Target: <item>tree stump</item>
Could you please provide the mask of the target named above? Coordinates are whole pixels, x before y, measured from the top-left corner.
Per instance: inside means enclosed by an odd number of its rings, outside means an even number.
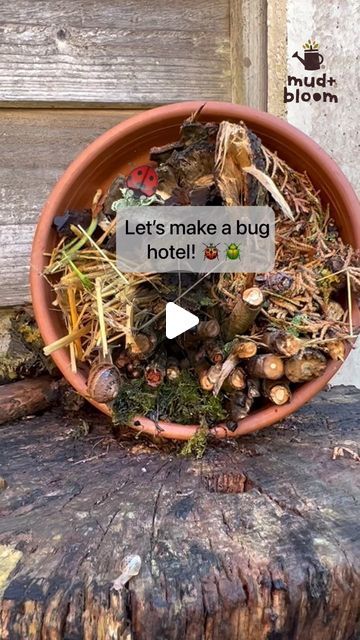
[[[133,435],[114,440],[101,414],[92,415],[90,433],[82,437],[77,428],[83,424],[54,411],[33,419],[10,424],[0,429],[0,635],[2,640],[111,640],[355,640],[360,637],[359,451],[360,393],[352,388],[337,388],[319,395],[314,401],[279,426],[234,441],[210,444],[202,461],[180,457],[178,445],[155,443]],[[121,572],[122,559],[129,554],[139,554],[142,560],[141,571],[118,592],[111,585]]]

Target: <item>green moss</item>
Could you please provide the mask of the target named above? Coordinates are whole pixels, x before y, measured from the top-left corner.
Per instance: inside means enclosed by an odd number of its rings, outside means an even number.
[[[180,455],[185,456],[193,456],[197,459],[202,458],[204,454],[206,449],[209,430],[206,422],[203,418],[201,422],[195,433],[183,446],[180,452]]]
[[[145,382],[138,380],[124,382],[113,406],[114,422],[118,424],[127,424],[131,423],[135,415],[144,415],[158,421],[167,419],[181,424],[196,423],[205,420],[209,426],[217,423],[226,417],[226,413],[222,406],[222,401],[220,397],[215,397],[211,394],[203,391],[199,388],[197,379],[189,371],[183,371],[176,381],[166,381],[157,389],[150,389]]]
[[[333,274],[329,269],[323,268],[320,274],[320,278],[317,283],[320,290],[325,303],[328,304],[331,296],[334,291],[338,288],[340,281],[339,276]]]
[[[305,321],[306,323],[307,321],[307,316],[303,314],[297,314],[292,318],[291,322],[291,326],[287,329],[288,333],[297,337],[300,337],[301,327]]]

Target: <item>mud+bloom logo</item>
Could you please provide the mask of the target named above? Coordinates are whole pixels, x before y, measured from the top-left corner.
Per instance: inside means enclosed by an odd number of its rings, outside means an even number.
[[[307,75],[300,77],[293,75],[288,75],[287,84],[284,88],[284,103],[295,102],[295,103],[304,102],[338,102],[338,98],[336,94],[327,90],[329,86],[333,89],[336,84],[336,78],[324,72],[320,75]],[[314,40],[309,39],[303,46],[304,53],[302,58],[296,50],[292,57],[297,59],[306,71],[317,71],[324,67],[323,63],[324,57],[319,51],[319,44]]]

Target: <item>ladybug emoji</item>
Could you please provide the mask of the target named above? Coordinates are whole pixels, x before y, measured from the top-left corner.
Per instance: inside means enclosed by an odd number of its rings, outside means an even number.
[[[203,245],[205,246],[204,255],[204,259],[206,258],[209,260],[219,259],[218,256],[219,252],[217,248],[220,245],[215,245],[212,243],[208,244],[210,245]]]
[[[139,191],[143,194],[149,197],[155,194],[158,184],[158,177],[155,170],[151,166],[147,165],[142,165],[133,169],[127,177],[126,182],[126,186],[131,189],[135,191]]]

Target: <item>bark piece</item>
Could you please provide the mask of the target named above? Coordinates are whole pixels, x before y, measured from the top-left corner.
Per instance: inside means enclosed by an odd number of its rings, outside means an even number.
[[[324,371],[327,365],[327,360],[324,354],[319,350],[311,348],[307,348],[302,352],[285,361],[285,376],[292,382],[305,382],[319,377]]]
[[[285,356],[290,357],[298,353],[303,345],[303,341],[297,337],[282,330],[277,329],[266,331],[260,340],[274,353]]]
[[[272,380],[276,380],[282,377],[284,373],[284,366],[283,362],[279,356],[272,354],[261,354],[250,359],[247,364],[247,368],[250,375],[256,378],[257,377],[262,379],[264,378]]]
[[[258,285],[278,294],[284,294],[291,290],[294,283],[294,279],[292,275],[282,271],[272,272],[274,273],[260,274],[255,274],[255,281]]]
[[[248,376],[247,381],[247,392],[249,397],[251,397],[256,398],[261,396],[261,382],[259,379],[253,378],[249,378]]]
[[[110,185],[105,197],[103,206],[104,214],[108,216],[112,216],[116,215],[112,209],[112,205],[115,201],[119,200],[122,196],[120,189],[124,188],[126,185],[126,178],[122,175],[118,175],[113,181]]]
[[[44,410],[51,406],[52,403],[56,401],[59,395],[59,383],[49,376],[42,376],[35,379],[28,379],[7,384],[0,386],[0,424],[24,417]]]
[[[253,397],[248,395],[245,391],[238,391],[233,393],[230,399],[229,412],[231,420],[236,422],[243,419],[248,415],[250,411],[254,401]]]
[[[216,142],[216,152],[215,171],[216,181],[226,206],[249,205],[256,204],[260,189],[259,182],[243,170],[255,163],[262,169],[266,165],[261,149],[261,142],[255,135],[250,133],[244,123],[232,123],[224,121],[220,124]]]

